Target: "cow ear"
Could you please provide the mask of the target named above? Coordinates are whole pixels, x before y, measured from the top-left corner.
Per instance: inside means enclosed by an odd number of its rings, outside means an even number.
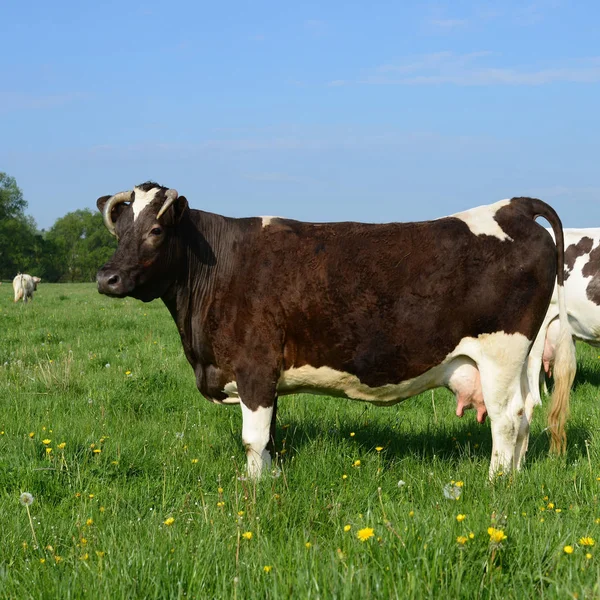
[[[112,212],[113,222],[116,222],[120,215],[122,211],[128,204],[124,203],[120,203],[113,206]],[[112,196],[109,195],[98,198],[96,204],[99,211],[103,214],[106,203]]]
[[[174,209],[175,221],[178,223],[182,218],[189,210],[188,200],[184,196],[180,196],[174,204],[173,209]]]
[[[104,212],[104,208],[106,203],[111,196],[109,195],[98,198],[96,203],[98,210],[102,213]]]

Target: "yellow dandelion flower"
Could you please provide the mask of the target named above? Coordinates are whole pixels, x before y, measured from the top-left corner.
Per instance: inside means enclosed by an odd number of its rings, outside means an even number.
[[[462,481],[458,481],[453,485],[456,485],[458,487],[462,487],[464,486],[464,482]]]
[[[459,522],[459,523],[465,520],[466,519],[466,515],[462,514],[458,514],[456,517],[457,522]]]
[[[270,573],[272,569],[272,566],[268,565],[266,565],[263,567],[263,571],[266,573]]]
[[[548,502],[547,509],[550,510],[551,510],[555,508],[555,507],[554,503],[550,502],[549,504]]]
[[[411,510],[408,514],[408,516],[412,518],[413,516],[414,518],[414,513],[415,515],[414,511]]]
[[[347,532],[351,530],[351,525],[348,524],[344,526],[344,531]]]
[[[462,544],[460,545],[465,545],[468,540],[469,539],[465,536],[458,536],[457,539],[457,543]]]
[[[30,438],[33,438],[35,436],[35,432],[30,432],[29,435]]]
[[[94,454],[98,454],[102,452],[103,451],[99,448],[95,448],[93,451]]]
[[[47,447],[45,450],[46,454],[49,454],[53,452],[51,451],[53,451],[51,447]]]
[[[87,539],[85,538],[81,538],[80,542],[82,545],[86,545],[87,543]]]
[[[555,513],[561,513],[562,511],[562,509],[558,508],[556,510],[555,508]]]
[[[586,559],[590,560],[592,558],[592,554],[590,553],[586,553]]]
[[[105,512],[105,508],[104,506],[100,506],[99,509],[99,510],[101,513]]]
[[[96,551],[96,555],[100,558],[104,557],[105,556],[105,552],[103,551]]]
[[[374,537],[374,532],[373,528],[371,528],[367,527],[367,528],[360,529],[357,533],[357,538],[362,542],[364,542],[368,540],[373,537]]]
[[[310,549],[312,545],[311,542],[306,542],[305,545],[306,548],[309,549]]]
[[[343,474],[342,477],[343,480],[345,480],[349,477],[348,476],[347,474]]]
[[[600,525],[600,518],[596,518],[595,521],[596,524]]]
[[[126,374],[127,376],[131,374],[131,372],[132,371],[128,370],[125,372],[125,376]]]
[[[89,555],[88,553],[84,553],[80,558],[80,560],[87,561],[89,559]]]
[[[383,447],[379,446],[378,445],[375,449],[378,453],[382,451],[383,449]]]
[[[498,544],[507,539],[507,535],[505,534],[503,530],[490,527],[487,531],[490,538],[490,542]]]
[[[61,562],[62,561],[62,557],[61,557],[57,555],[56,556],[55,554],[54,559],[57,564]]]
[[[93,521],[94,522],[92,518],[88,518],[86,521],[86,525],[89,526],[93,525]]]
[[[574,551],[574,549],[572,545],[566,545],[565,547],[564,545],[563,551],[567,554],[572,554]]]
[[[242,537],[247,540],[251,540],[253,536],[253,534],[251,531],[247,531],[243,533],[242,532]]]
[[[176,520],[172,517],[168,517],[164,522],[165,525],[168,526],[172,526],[175,521]]]
[[[89,499],[93,499],[94,498],[94,494],[92,493],[88,495]]]
[[[62,450],[63,449],[66,447],[66,442],[62,442],[57,445],[58,448]]]
[[[224,490],[223,489],[222,487],[219,487],[217,491],[218,491],[219,494],[222,494]]]
[[[595,540],[591,537],[587,536],[579,539],[579,544],[582,546],[587,546],[591,547],[595,545]]]
[[[45,438],[47,439],[42,440],[42,443],[45,445],[49,445],[51,443],[51,439]]]
[[[221,508],[224,507],[225,503],[226,502],[220,501],[218,502],[217,503],[217,507]]]
[[[43,564],[47,561],[46,560],[45,558],[40,558],[40,563]]]
[[[244,515],[244,511],[240,510],[241,511],[237,511],[239,512],[237,513],[239,517],[242,517]]]
[[[350,435],[350,437],[354,437],[355,436],[355,432],[351,432]]]
[[[472,532],[470,532],[468,537],[470,538],[468,539],[473,539],[475,538],[475,534]]]
[[[191,463],[193,464],[197,464],[199,461],[199,459],[197,458],[193,458],[195,459],[191,459]]]
[[[352,466],[356,468],[360,467],[361,463],[361,461],[359,460],[355,460]]]

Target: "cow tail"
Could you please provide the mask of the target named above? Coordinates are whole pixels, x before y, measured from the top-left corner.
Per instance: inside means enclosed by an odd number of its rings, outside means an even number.
[[[531,199],[535,216],[540,216],[546,219],[551,225],[555,239],[557,251],[557,290],[560,328],[555,357],[553,373],[554,385],[548,417],[548,429],[550,433],[550,452],[556,454],[564,454],[566,450],[566,440],[565,425],[570,413],[570,392],[576,372],[576,357],[572,331],[568,318],[564,287],[564,238],[562,224],[556,212],[547,204],[539,200]]]

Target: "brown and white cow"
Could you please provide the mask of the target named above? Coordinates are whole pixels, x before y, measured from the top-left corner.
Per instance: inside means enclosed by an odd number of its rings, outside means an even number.
[[[564,290],[565,294],[566,308],[573,338],[584,341],[595,346],[600,346],[600,228],[568,229],[564,230],[565,255]],[[533,388],[541,378],[544,385],[544,373],[551,377],[555,360],[557,345],[560,333],[558,295],[557,290],[555,290],[547,313],[531,352],[529,371],[530,384]],[[574,339],[572,343],[574,353]]]
[[[199,392],[216,403],[240,402],[243,418],[242,438],[246,448],[249,475],[256,478],[270,463],[278,395],[309,392],[389,405],[441,385],[450,388],[465,405],[480,392],[491,420],[493,448],[490,470],[518,468],[527,445],[530,424],[523,411],[530,392],[527,376],[527,358],[550,301],[557,276],[562,299],[563,257],[561,222],[553,209],[538,199],[514,198],[429,222],[380,224],[346,223],[308,223],[273,217],[235,219],[192,209],[176,191],[148,182],[130,191],[97,199],[107,228],[119,238],[116,254],[97,272],[98,291],[114,297],[130,296],[146,301],[162,298],[178,327],[186,356],[194,370]],[[568,403],[573,360],[570,341],[560,341],[554,372],[565,385],[555,387],[555,404],[562,410]],[[558,246],[534,218],[545,217],[555,230]]]
[[[41,278],[34,276],[19,273],[13,280],[14,300],[15,303],[22,299],[24,303],[33,299],[33,292],[37,290],[37,284],[41,282]]]

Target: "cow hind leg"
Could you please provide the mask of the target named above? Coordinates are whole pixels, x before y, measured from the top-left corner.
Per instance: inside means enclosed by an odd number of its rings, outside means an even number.
[[[533,414],[534,407],[539,403],[539,390],[531,390],[527,367],[525,364],[521,377],[521,395],[524,400],[524,414],[522,415],[517,438],[517,442],[515,452],[515,468],[519,470],[523,462],[528,447],[530,426]]]
[[[497,473],[519,468],[520,464],[521,451],[525,446],[529,431],[529,425],[525,413],[525,405],[520,386],[517,385],[508,390],[500,390],[494,395],[492,401],[486,400],[491,423],[492,439],[492,454],[489,474],[492,479]]]

